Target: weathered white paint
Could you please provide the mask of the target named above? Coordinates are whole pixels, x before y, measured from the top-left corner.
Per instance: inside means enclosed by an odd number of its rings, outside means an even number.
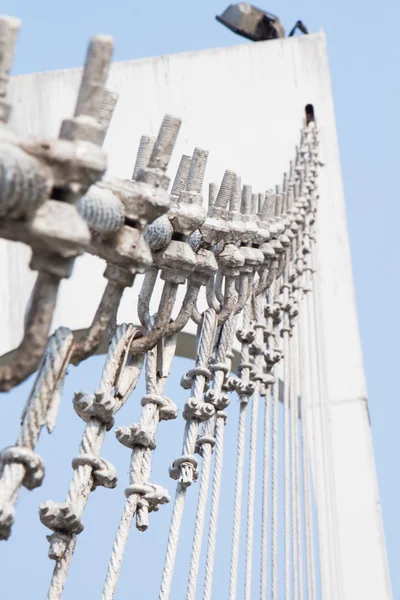
[[[258,192],[280,181],[297,142],[305,104],[314,104],[321,132],[322,158],[326,165],[320,176],[321,201],[319,214],[318,257],[320,264],[322,307],[321,321],[327,364],[326,373],[332,437],[341,574],[345,600],[383,600],[391,597],[390,586],[367,410],[365,385],[355,305],[333,104],[324,34],[282,40],[113,64],[109,87],[121,94],[105,145],[109,158],[109,173],[130,178],[140,135],[156,133],[165,112],[182,117],[183,123],[169,172],[174,174],[181,154],[192,152],[193,144],[211,150],[205,182],[220,181],[225,168],[236,170],[244,183],[251,183]],[[15,77],[10,84],[13,113],[11,125],[22,134],[56,135],[62,118],[72,113],[80,75],[80,69]],[[27,269],[29,252],[20,245],[1,242],[0,276],[3,286],[0,302],[0,355],[18,346],[21,337],[24,309],[35,277]],[[63,324],[77,330],[89,326],[105,285],[102,261],[86,256],[78,260],[73,277],[62,285],[60,300],[54,320],[54,327]],[[131,321],[140,284],[137,280],[134,287],[126,292],[119,313],[119,320]],[[195,327],[189,326],[186,331],[193,333]]]

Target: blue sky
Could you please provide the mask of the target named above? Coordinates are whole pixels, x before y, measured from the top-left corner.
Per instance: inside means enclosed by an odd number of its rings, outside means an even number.
[[[272,0],[267,3],[259,2],[259,6],[279,15],[288,32],[298,18],[303,20],[311,31],[325,30],[327,36],[346,198],[358,312],[368,388],[373,437],[389,558],[391,564],[394,597],[400,597],[400,577],[396,568],[400,561],[400,543],[398,509],[400,502],[400,488],[392,462],[400,450],[398,428],[400,413],[397,385],[400,289],[398,224],[400,220],[398,172],[400,128],[400,85],[398,75],[400,52],[398,25],[400,18],[400,3],[390,0],[383,6],[369,0],[325,2],[314,0]],[[95,0],[59,2],[47,0],[2,0],[2,13],[20,17],[23,22],[13,73],[24,73],[77,66],[81,65],[89,35],[106,32],[115,36],[115,60],[122,60],[240,43],[244,41],[216,23],[214,16],[222,11],[228,2],[205,0],[201,2],[166,1],[138,2]],[[35,515],[37,502],[23,490],[19,504],[23,509],[12,540],[7,549],[0,547],[0,555],[6,559],[8,574],[20,579],[12,591],[10,587],[3,598],[20,598],[27,588],[18,568],[14,573],[11,558],[17,558],[16,544],[22,540],[27,527],[33,544],[24,546],[20,566],[29,556],[39,571],[30,585],[32,599],[44,597],[49,571],[43,530]],[[101,518],[107,536],[112,539],[121,506],[107,490],[98,490],[97,510],[88,511],[86,521],[92,542],[82,543],[71,571],[77,586],[86,563],[91,560],[92,579],[102,579],[108,553],[98,555],[97,546],[103,543],[100,529],[95,520]],[[74,454],[80,429],[64,402],[60,421],[64,418],[71,430],[59,427],[53,441],[44,434],[40,449],[49,459],[48,471],[56,473],[57,461],[63,456],[64,471],[57,478],[57,486],[49,484],[49,476],[39,498],[62,499],[70,474],[70,457]],[[85,378],[79,386],[91,390],[100,370],[100,359],[95,358],[91,372],[72,370],[66,391],[70,396],[80,377]],[[12,394],[12,400],[7,400],[6,419],[16,424],[27,386],[23,386]],[[112,450],[110,445],[108,457],[116,462],[121,474],[126,474],[128,462],[125,449]],[[131,573],[125,566],[117,598],[127,598]],[[159,514],[153,518],[161,540],[169,519]],[[3,419],[1,439],[11,444],[15,436]],[[132,558],[139,551],[138,534],[134,531],[128,549]],[[74,598],[74,583],[64,596]],[[88,588],[88,598],[97,598],[99,594]],[[176,425],[162,424],[166,429]],[[152,579],[159,581],[157,572]]]

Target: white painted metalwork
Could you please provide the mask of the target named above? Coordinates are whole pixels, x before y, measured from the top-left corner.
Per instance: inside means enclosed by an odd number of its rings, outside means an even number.
[[[112,549],[102,599],[111,600],[115,595],[125,547],[133,521],[143,533],[151,525],[150,515],[171,500],[168,491],[150,479],[159,422],[177,418],[177,405],[163,393],[176,353],[190,354],[188,344],[178,347],[183,334],[197,333],[194,365],[182,378],[181,385],[188,392],[182,415],[184,420],[182,454],[173,460],[168,471],[176,489],[158,600],[172,597],[185,504],[193,501],[193,486],[198,480],[199,490],[186,592],[187,600],[212,598],[224,456],[224,429],[231,426],[228,406],[234,393],[240,402],[230,572],[226,587],[230,600],[242,597],[344,600],[391,597],[372,456],[356,321],[329,80],[323,36],[316,36],[174,57],[166,64],[159,60],[114,65],[108,80],[113,42],[107,35],[91,39],[72,119],[70,115],[80,72],[15,78],[8,99],[8,78],[19,22],[0,16],[0,232],[4,265],[13,264],[13,271],[2,273],[8,294],[0,298],[0,321],[5,331],[0,368],[0,391],[8,391],[38,369],[37,378],[25,409],[18,443],[1,451],[0,502],[0,536],[10,538],[20,486],[39,487],[44,477],[44,460],[34,452],[42,426],[53,429],[67,365],[77,364],[108,346],[102,378],[94,394],[76,392],[73,402],[75,411],[86,424],[65,503],[44,502],[40,506],[40,519],[51,531],[49,557],[55,564],[47,598],[60,599],[76,546],[83,531],[83,514],[91,492],[98,486],[117,487],[117,472],[100,454],[105,436],[114,424],[114,416],[134,392],[144,361],[146,386],[139,421],[116,429],[117,440],[131,451],[126,500]],[[184,137],[211,148],[218,157],[214,162],[200,147],[178,159]],[[30,252],[30,269],[38,272],[36,282],[26,276],[15,305],[10,300],[19,274],[26,274]],[[160,98],[164,108],[183,117],[183,121],[167,113],[155,138],[154,119],[161,121]],[[222,184],[211,183],[208,208],[203,207],[204,176]],[[283,431],[279,426],[279,378],[283,379]],[[214,82],[219,90],[209,111],[206,94]],[[31,131],[31,111],[42,112],[35,131]],[[179,164],[171,191],[167,168]],[[261,555],[260,578],[254,578],[254,557]],[[133,138],[139,147],[134,168],[130,150]],[[264,408],[263,440],[259,439],[258,421]],[[141,78],[132,95],[129,73]],[[263,447],[262,472],[257,466],[257,451]],[[256,508],[257,492],[263,493],[261,515]],[[261,528],[261,550],[255,544],[257,528]],[[246,536],[242,528],[242,508],[246,508]],[[139,141],[138,125],[149,128]],[[106,149],[111,157],[106,176]],[[241,86],[231,72],[242,74]],[[279,564],[282,560],[283,580],[279,581]]]

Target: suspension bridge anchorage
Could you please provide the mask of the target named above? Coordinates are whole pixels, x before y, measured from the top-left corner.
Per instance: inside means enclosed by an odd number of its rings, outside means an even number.
[[[39,519],[49,531],[49,557],[54,563],[47,599],[62,598],[76,547],[85,542],[87,512],[98,503],[97,487],[107,488],[110,497],[122,496],[123,506],[104,579],[102,600],[111,600],[118,593],[121,567],[134,520],[142,536],[158,535],[157,522],[171,517],[164,555],[157,566],[155,545],[152,569],[160,575],[145,581],[145,595],[209,600],[213,597],[336,599],[391,597],[376,486],[355,311],[328,65],[324,35],[193,53],[162,59],[111,64],[113,41],[109,36],[96,36],[90,41],[84,68],[55,75],[9,77],[19,22],[0,16],[0,225],[1,273],[7,293],[1,296],[0,391],[8,391],[37,373],[22,415],[19,434],[0,454],[0,539],[15,537],[24,545],[18,525],[23,508],[17,502],[21,487],[37,490],[25,500],[39,505]],[[75,416],[83,426],[78,452],[72,458],[71,481],[62,502],[40,497],[49,459],[36,451],[44,425],[55,440],[64,420],[56,420],[68,366],[82,364],[96,353],[105,354],[103,372],[90,391],[78,390],[72,400]],[[117,471],[109,443],[115,435],[118,448],[126,448],[127,477]],[[171,394],[167,387],[182,355],[193,361]],[[182,444],[174,455],[156,451],[159,444],[178,432]],[[195,77],[197,93],[187,93],[185,73]],[[188,571],[182,576],[179,550],[186,547]],[[159,460],[170,478],[159,479],[153,466]],[[219,91],[209,105],[209,87]],[[58,139],[48,134],[61,124]],[[143,376],[145,391],[139,394],[138,382]],[[188,526],[189,506],[197,507]],[[132,146],[138,147],[136,161],[131,160]],[[208,203],[202,194],[208,183]]]

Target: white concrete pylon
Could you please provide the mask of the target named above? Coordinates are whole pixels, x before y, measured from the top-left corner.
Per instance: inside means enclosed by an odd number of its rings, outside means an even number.
[[[226,167],[240,174],[243,181],[251,183],[255,192],[267,189],[279,181],[298,139],[298,125],[308,104],[315,105],[321,140],[321,153],[325,165],[319,176],[319,189],[322,200],[319,206],[316,257],[318,272],[318,323],[324,351],[325,407],[330,430],[337,525],[339,564],[344,599],[383,600],[391,598],[390,584],[374,462],[356,312],[330,79],[324,34],[314,34],[305,37],[223,48],[148,60],[117,63],[112,66],[109,86],[120,96],[105,144],[109,157],[109,174],[127,178],[131,176],[133,153],[142,134],[154,135],[165,112],[181,116],[183,125],[169,170],[174,174],[180,155],[193,151],[186,141],[211,149],[205,183],[220,181]],[[13,107],[11,126],[21,134],[56,135],[60,121],[72,111],[81,71],[75,70],[12,77],[9,97]],[[5,293],[0,297],[0,354],[5,354],[18,346],[23,331],[24,311],[35,277],[28,269],[30,251],[21,245],[0,240],[0,276]],[[73,330],[85,330],[91,323],[106,283],[102,276],[105,264],[97,258],[86,256],[78,259],[73,276],[63,283],[52,328],[64,325]],[[137,300],[142,278],[137,278],[133,288],[126,293],[119,311],[119,321],[129,320]],[[192,323],[185,330],[178,345],[178,354],[193,352],[195,327]],[[209,89],[215,90],[210,111]]]

